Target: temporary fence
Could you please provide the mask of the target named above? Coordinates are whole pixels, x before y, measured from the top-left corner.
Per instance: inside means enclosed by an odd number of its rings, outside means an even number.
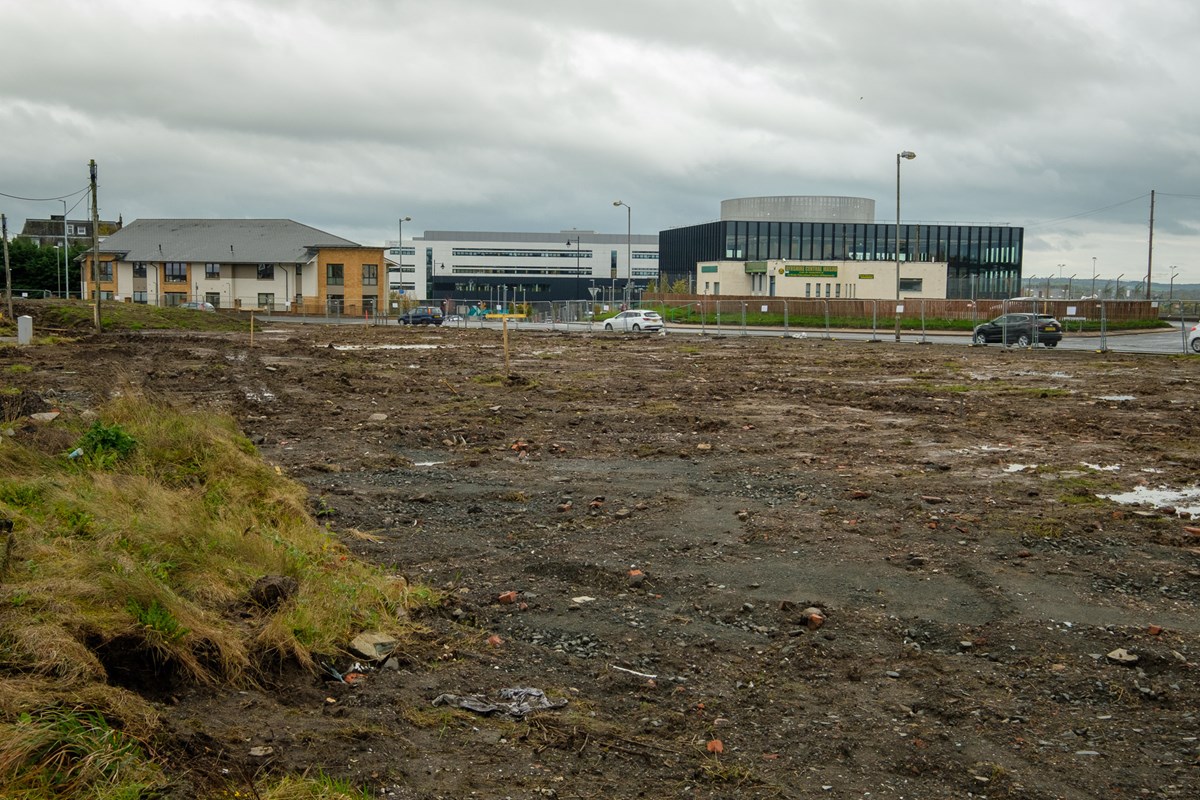
[[[766,330],[777,330],[781,336],[801,335],[832,339],[847,330],[871,332],[870,341],[918,335],[925,344],[931,335],[953,333],[970,336],[977,325],[1012,313],[1055,316],[1067,332],[1098,334],[1100,351],[1108,350],[1108,338],[1116,323],[1126,330],[1131,322],[1157,320],[1161,315],[1181,323],[1181,345],[1186,351],[1189,322],[1200,316],[1200,302],[1176,301],[1170,309],[1151,303],[1106,300],[1052,301],[1021,298],[960,304],[953,309],[943,300],[859,300],[772,298],[729,298],[708,296],[683,300],[645,302],[640,307],[658,312],[669,326],[686,326],[703,335],[760,335]],[[513,330],[528,326],[543,330],[559,327],[603,332],[606,319],[623,309],[584,301],[540,302],[488,309],[456,304],[444,325],[463,327],[485,327],[504,319]],[[1028,345],[1038,346],[1039,327],[1035,325]],[[1003,329],[1004,341],[1013,338]]]

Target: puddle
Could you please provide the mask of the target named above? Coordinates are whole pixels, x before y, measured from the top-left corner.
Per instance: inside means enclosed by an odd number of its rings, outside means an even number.
[[[1083,466],[1095,471],[1110,472],[1116,472],[1121,470],[1121,465],[1102,465],[1085,462],[1081,462]]]
[[[427,350],[438,349],[441,345],[431,344],[380,344],[378,345],[334,345],[333,349],[341,351],[374,350]]]
[[[423,461],[421,462],[413,462],[413,466],[418,467],[428,467],[443,464],[447,462],[441,461]]]
[[[1109,395],[1107,396],[1099,396],[1098,399],[1107,401],[1118,402],[1124,402],[1136,400],[1136,397],[1132,395]]]
[[[1200,487],[1195,486],[1187,489],[1175,490],[1164,488],[1152,489],[1140,486],[1129,492],[1114,494],[1100,494],[1096,496],[1124,505],[1143,505],[1155,508],[1174,507],[1178,516],[1200,517]]]
[[[1004,467],[1003,471],[1007,473],[1016,473],[1036,469],[1038,465],[1034,464],[1010,464]]]

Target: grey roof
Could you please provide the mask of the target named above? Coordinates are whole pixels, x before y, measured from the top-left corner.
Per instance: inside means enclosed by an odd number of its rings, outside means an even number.
[[[231,263],[303,263],[311,259],[310,248],[319,246],[361,247],[356,243],[291,220],[281,219],[137,219],[104,239],[99,248],[102,253],[121,253],[125,261]]]

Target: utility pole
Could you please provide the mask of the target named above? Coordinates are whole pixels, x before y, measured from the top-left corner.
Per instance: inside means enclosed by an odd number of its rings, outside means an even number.
[[[10,320],[14,319],[13,313],[12,296],[12,283],[8,244],[7,225],[6,215],[0,214],[0,234],[3,240],[3,252],[6,282],[7,309]]]
[[[1151,300],[1151,280],[1153,249],[1154,220],[1155,198],[1155,190],[1152,189],[1150,195],[1149,239],[1148,252],[1148,264],[1146,282],[1146,299]]]
[[[92,204],[91,214],[92,218],[92,265],[91,276],[95,293],[94,322],[97,335],[102,332],[101,319],[101,293],[99,283],[100,268],[99,263],[99,228],[97,186],[97,164],[92,158],[89,162],[90,185]]]

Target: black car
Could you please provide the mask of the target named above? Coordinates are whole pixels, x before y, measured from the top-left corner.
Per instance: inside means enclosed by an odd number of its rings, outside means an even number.
[[[443,314],[440,308],[432,306],[418,306],[398,317],[400,325],[441,325],[443,322]]]
[[[975,327],[973,335],[974,344],[1003,343],[1007,345],[1015,344],[1021,347],[1030,347],[1034,342],[1053,348],[1062,340],[1062,327],[1059,321],[1049,314],[1009,313]]]

